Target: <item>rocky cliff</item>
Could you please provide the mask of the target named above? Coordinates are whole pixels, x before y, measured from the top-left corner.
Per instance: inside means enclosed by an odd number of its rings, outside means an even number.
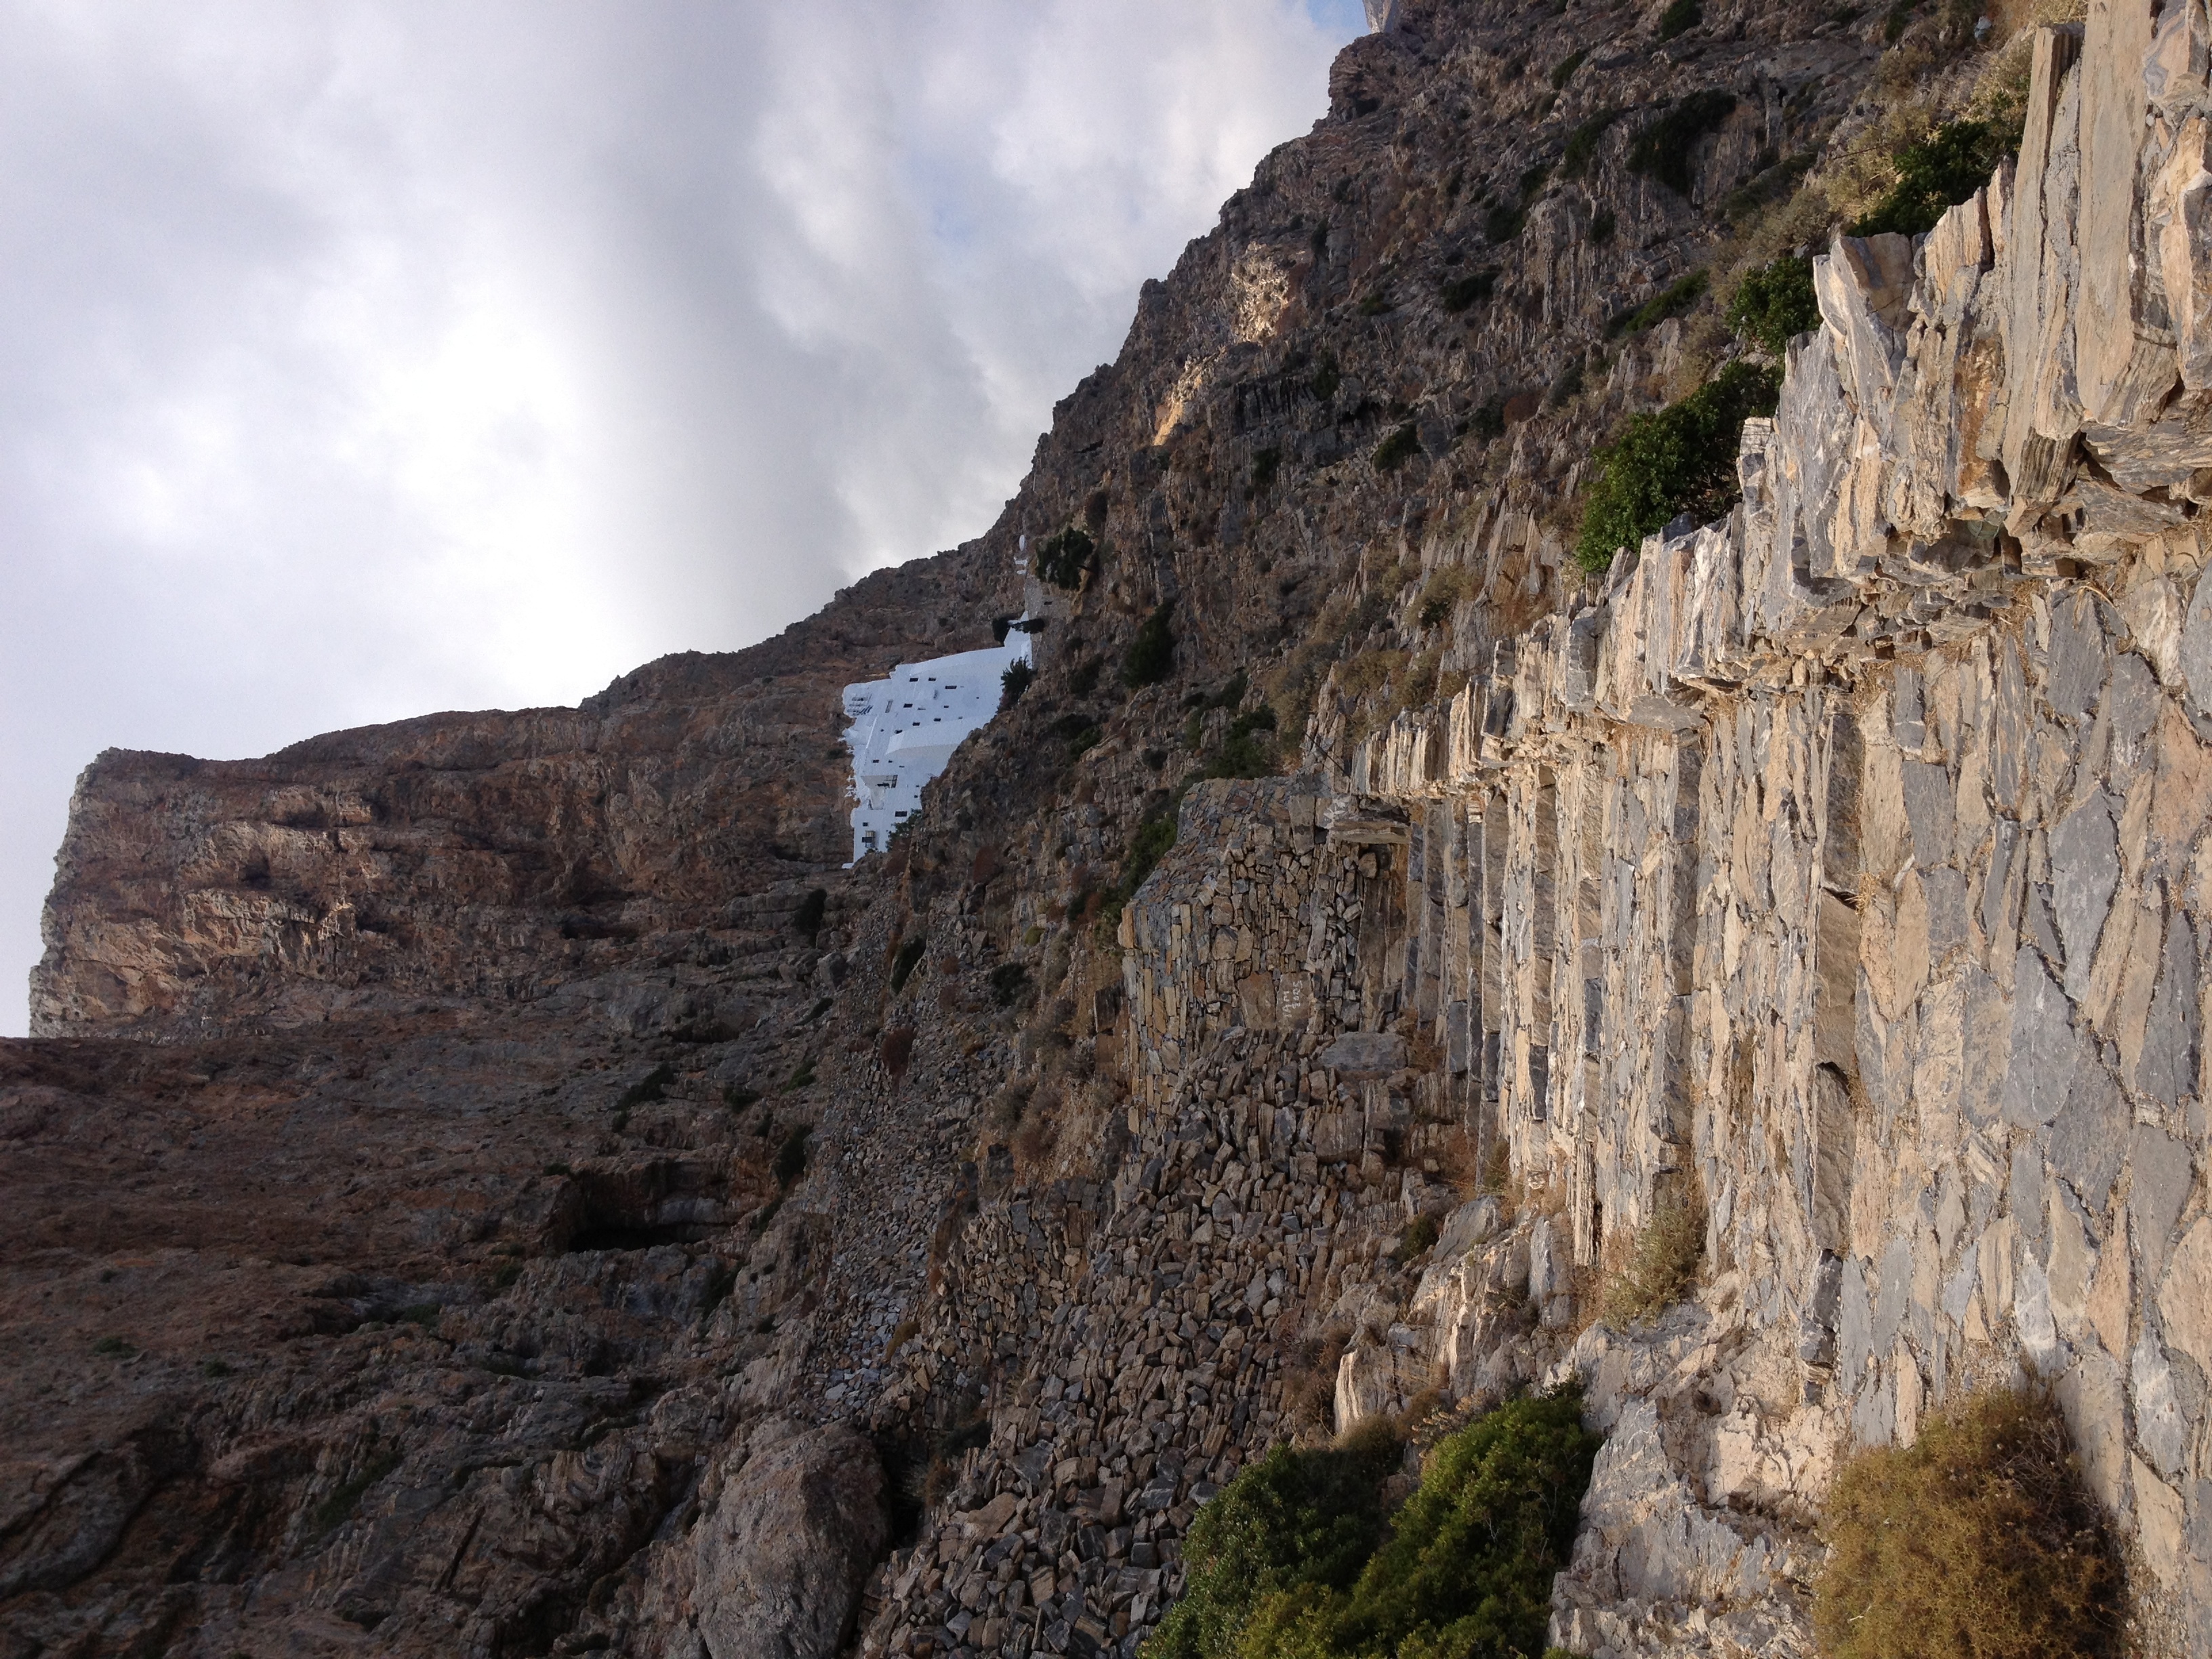
[[[1710,3],[1692,25],[1662,12],[1402,3],[1338,62],[1329,119],[1273,155],[1139,308],[1124,352],[1061,404],[1019,498],[973,548],[864,583],[785,645],[647,669],[582,711],[424,721],[226,766],[110,756],[79,788],[35,998],[42,1038],[4,1049],[9,1329],[0,1620],[15,1650],[1132,1654],[1178,1591],[1194,1510],[1270,1444],[1396,1415],[1423,1441],[1514,1389],[1577,1378],[1603,1446],[1552,1635],[1581,1653],[1803,1653],[1823,1496],[1842,1452],[1912,1438],[1927,1413],[1984,1380],[2046,1380],[2128,1558],[2136,1640],[2200,1653],[2212,1623],[2212,1216],[2207,1216],[2201,951],[2212,749],[2212,588],[2200,589],[2212,360],[2201,348],[2212,26],[2202,4],[2127,0],[1980,46],[1959,18]],[[1594,442],[1738,352],[1695,283],[1820,228],[1817,326],[1790,343],[1776,415],[1745,426],[1730,514],[1671,526],[1586,580],[1566,551]],[[847,876],[835,861],[834,684],[988,628],[1018,538],[1082,527],[1090,562],[1047,606],[1036,684],[953,757],[915,828]],[[2019,152],[1925,236],[1826,236],[1888,120],[1949,112],[2018,67]],[[1669,1205],[1704,1218],[1700,1281],[1656,1318],[1595,1317],[1632,1240]]]

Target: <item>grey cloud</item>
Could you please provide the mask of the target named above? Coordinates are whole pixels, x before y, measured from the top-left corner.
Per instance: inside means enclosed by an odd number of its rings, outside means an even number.
[[[1322,112],[1328,58],[1357,24],[1344,0],[1071,0],[734,6],[681,1],[141,4],[0,0],[0,984],[22,986],[73,775],[106,745],[243,756],[336,726],[445,708],[571,701],[664,651],[739,647],[806,612],[858,573],[976,534],[1014,488],[1053,399],[1118,346],[1142,277],[1163,272],[1264,152]],[[23,1030],[21,990],[0,997],[0,1033]]]

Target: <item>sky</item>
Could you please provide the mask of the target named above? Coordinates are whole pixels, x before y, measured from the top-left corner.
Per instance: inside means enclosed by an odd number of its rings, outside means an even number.
[[[666,652],[736,648],[778,631],[860,574],[980,534],[1016,488],[1054,399],[1120,348],[1143,279],[1164,274],[1264,154],[1324,112],[1328,61],[1362,27],[1358,0],[325,0],[0,1],[0,1035],[22,1035],[41,906],[76,774],[106,747],[246,757],[320,732],[442,709],[570,703]]]

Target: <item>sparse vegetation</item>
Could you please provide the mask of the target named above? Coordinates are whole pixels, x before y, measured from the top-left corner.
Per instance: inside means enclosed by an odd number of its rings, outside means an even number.
[[[1080,526],[1069,526],[1040,544],[1036,551],[1036,568],[1040,579],[1070,592],[1080,586],[1085,574],[1096,568],[1098,547],[1090,534]]]
[[[1588,52],[1587,48],[1579,48],[1553,67],[1549,76],[1550,84],[1555,91],[1563,89],[1567,82],[1587,58]]]
[[[1001,1009],[1010,1008],[1018,1000],[1029,984],[1029,972],[1024,965],[1018,962],[1003,963],[992,971],[988,979],[994,1003]]]
[[[1283,453],[1279,447],[1269,446],[1255,451],[1252,457],[1248,489],[1248,495],[1256,497],[1267,494],[1272,488],[1278,476]]]
[[[1663,1195],[1655,1203],[1650,1218],[1638,1232],[1620,1270],[1608,1277],[1601,1300],[1601,1316],[1618,1326],[1648,1320],[1691,1295],[1704,1260],[1706,1219],[1704,1206],[1692,1195]]]
[[[135,1357],[139,1351],[134,1345],[121,1337],[111,1334],[100,1339],[93,1344],[92,1352],[98,1356],[128,1359]]]
[[[811,1086],[816,1081],[816,1062],[811,1056],[799,1063],[784,1085],[785,1092],[795,1092]]]
[[[1727,322],[1737,333],[1778,359],[1783,357],[1791,339],[1820,326],[1820,316],[1814,295],[1810,258],[1785,255],[1746,276],[1728,308]]]
[[[1739,495],[1735,461],[1743,422],[1751,416],[1772,413],[1780,382],[1774,372],[1740,360],[1689,397],[1660,411],[1632,416],[1619,437],[1596,452],[1598,475],[1589,491],[1577,548],[1577,561],[1587,572],[1603,572],[1620,549],[1635,545],[1686,511],[1704,522],[1724,514]]]
[[[352,1476],[337,1486],[316,1508],[310,1518],[311,1529],[319,1535],[332,1531],[349,1519],[368,1491],[396,1469],[403,1460],[397,1449],[374,1453]]]
[[[1011,663],[1001,673],[1001,695],[1000,708],[1002,711],[1013,706],[1035,680],[1036,672],[1029,661],[1022,659]]]
[[[1497,273],[1494,269],[1485,268],[1443,283],[1440,290],[1440,303],[1444,312],[1453,314],[1462,313],[1479,302],[1489,299],[1494,290]]]
[[[1703,21],[1700,0],[1672,0],[1661,15],[1657,31],[1657,38],[1662,41],[1672,40]]]
[[[2017,142],[1990,122],[1969,119],[1940,125],[1921,141],[1906,145],[1893,156],[1896,181],[1872,210],[1849,225],[1850,234],[1860,237],[1890,232],[1915,236],[1930,231],[1948,207],[1966,200],[1985,185],[1997,164]]]
[[[2120,1567],[2096,1504],[2085,1490],[2058,1407],[2042,1393],[1996,1389],[1968,1395],[1924,1424],[1911,1448],[1873,1448],[1849,1460],[1837,1474],[1822,1526],[1830,1555],[1814,1585],[1814,1626],[1829,1659],[2065,1659],[2118,1652],[2122,1618]]]
[[[1123,683],[1133,690],[1162,682],[1171,675],[1174,663],[1174,639],[1169,624],[1175,603],[1170,599],[1157,607],[1139,627],[1123,659],[1121,672]]]
[[[1572,179],[1585,176],[1595,160],[1602,137],[1624,112],[1621,109],[1608,107],[1595,113],[1578,125],[1569,136],[1560,167],[1563,175]]]
[[[1709,283],[1708,273],[1701,270],[1686,274],[1638,308],[1618,318],[1607,328],[1608,336],[1613,337],[1645,331],[1668,319],[1684,314],[1705,295]]]
[[[1387,436],[1373,452],[1372,460],[1376,471],[1386,473],[1393,471],[1421,452],[1417,426],[1407,421]]]
[[[1299,1452],[1279,1445],[1199,1513],[1186,1547],[1187,1593],[1144,1650],[1151,1659],[1382,1659],[1387,1656],[1500,1659],[1542,1650],[1553,1577],[1566,1561],[1599,1438],[1581,1428],[1579,1396],[1569,1393],[1511,1401],[1440,1441],[1428,1456],[1419,1488],[1386,1526],[1376,1488],[1398,1462],[1400,1446],[1393,1426],[1370,1423],[1334,1449]]]
[[[1440,1234],[1440,1224],[1433,1214],[1425,1213],[1415,1218],[1407,1226],[1392,1253],[1392,1261],[1402,1267],[1433,1247]]]
[[[762,1097],[757,1091],[734,1083],[725,1085],[723,1097],[726,1105],[734,1110],[742,1110],[757,1102]]]

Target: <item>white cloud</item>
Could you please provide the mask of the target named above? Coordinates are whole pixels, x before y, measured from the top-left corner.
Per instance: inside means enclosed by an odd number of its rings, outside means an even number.
[[[206,0],[186,8],[106,0],[0,0],[0,987],[23,984],[72,776],[106,745],[251,755],[331,727],[446,708],[571,701],[666,650],[740,647],[802,615],[858,573],[979,533],[1012,491],[1053,400],[1120,345],[1142,277],[1163,273],[1263,154],[1322,112],[1328,59],[1358,24],[1345,0],[944,0],[929,7],[844,0],[795,7],[679,1]],[[21,994],[0,990],[0,1032],[22,1030]]]

